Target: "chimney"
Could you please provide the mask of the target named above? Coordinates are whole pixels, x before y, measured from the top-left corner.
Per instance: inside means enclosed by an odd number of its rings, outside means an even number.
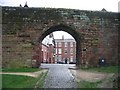
[[[62,35],[62,40],[64,40],[64,35]]]

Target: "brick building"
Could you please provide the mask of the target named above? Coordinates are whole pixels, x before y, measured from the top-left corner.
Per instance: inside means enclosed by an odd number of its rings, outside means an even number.
[[[49,46],[44,44],[42,44],[42,63],[44,63],[48,62],[49,57],[48,59],[48,52],[49,54],[48,50]]]
[[[62,36],[62,39],[55,39],[56,47],[56,61],[58,62],[62,62],[60,61],[65,62],[66,58],[67,59],[67,63],[72,62],[76,62],[76,43],[74,39],[64,39],[64,36]]]
[[[54,60],[55,56],[55,46],[53,33],[52,33],[49,35],[43,40],[42,45],[42,63],[55,63],[55,58]]]

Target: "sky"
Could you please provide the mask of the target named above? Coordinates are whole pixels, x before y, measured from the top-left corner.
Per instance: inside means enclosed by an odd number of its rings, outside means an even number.
[[[88,10],[102,10],[102,8],[105,8],[107,11],[118,12],[118,3],[120,0],[0,0],[0,5],[3,6],[19,6],[21,4],[23,6],[24,6],[26,1],[27,1],[29,7],[45,7],[60,8],[68,8],[73,9]]]
[[[104,7],[107,11],[114,12],[118,12],[118,3],[120,0],[4,0],[0,0],[0,6],[19,6],[21,4],[23,6],[25,5],[26,1],[27,1],[28,6],[31,7],[44,7],[48,8],[46,7],[55,8],[67,8],[72,9],[87,10],[99,11],[102,10]],[[62,35],[64,35],[66,39],[67,38],[73,38],[68,34],[65,33],[67,32],[56,32],[55,34],[54,32],[54,37],[57,38],[57,39],[62,37]]]
[[[54,38],[57,39],[62,39],[62,36],[64,36],[64,39],[74,39],[71,35],[66,32],[62,31],[55,31],[57,32],[53,32]]]

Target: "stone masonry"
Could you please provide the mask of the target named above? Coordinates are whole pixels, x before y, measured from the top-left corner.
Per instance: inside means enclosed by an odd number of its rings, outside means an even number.
[[[70,9],[49,8],[36,8],[16,7],[2,7],[2,59],[2,63],[3,67],[28,67],[32,65],[33,61],[36,65],[36,67],[39,67],[41,60],[41,43],[44,38],[49,34],[55,31],[65,31],[72,35],[75,38],[76,42],[76,53],[77,65],[83,65],[87,64],[89,66],[97,66],[98,64],[98,60],[101,59],[105,59],[108,65],[116,65],[118,60],[118,21],[119,23],[118,17],[118,13],[98,11],[89,11]],[[38,59],[36,61],[31,59],[34,55],[38,55]]]

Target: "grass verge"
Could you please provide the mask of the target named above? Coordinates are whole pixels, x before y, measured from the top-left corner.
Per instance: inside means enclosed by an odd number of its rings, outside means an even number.
[[[38,81],[37,82],[35,86],[35,88],[38,88],[36,89],[40,88],[44,88],[44,83],[46,75],[47,77],[47,72],[43,74],[42,75]]]
[[[34,72],[42,70],[39,68],[2,68],[2,72]]]
[[[78,88],[98,88],[98,86],[101,82],[102,84],[102,81],[92,82],[85,81],[82,81],[78,82],[77,86],[78,84]]]
[[[88,71],[97,72],[110,73],[119,73],[120,71],[119,70],[120,66],[108,66],[104,67],[98,67],[94,68],[82,69],[83,70]]]
[[[2,88],[34,88],[35,87],[37,82],[39,82],[39,88],[43,88],[44,82],[45,77],[47,73],[44,73],[40,74],[40,76],[36,78],[31,77],[27,76],[13,75],[8,75],[6,74],[2,75]]]

